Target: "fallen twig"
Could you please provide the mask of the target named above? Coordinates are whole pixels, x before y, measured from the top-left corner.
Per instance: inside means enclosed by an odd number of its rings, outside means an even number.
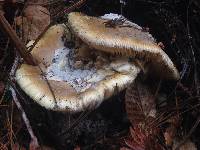
[[[37,138],[34,133],[30,124],[30,122],[21,104],[18,99],[15,91],[14,86],[12,83],[12,79],[10,83],[9,90],[11,91],[13,99],[17,107],[21,112],[22,114],[22,118],[26,126],[31,138],[31,143],[30,145],[35,149],[39,147],[39,144]],[[11,70],[10,75],[11,79],[13,77],[17,68],[19,62],[19,58],[18,56],[16,57]]]
[[[1,12],[0,15],[0,25],[3,32],[10,38],[12,43],[16,46],[16,48],[18,51],[20,55],[28,64],[33,65],[35,64],[33,60],[31,55],[28,53],[27,52],[26,48],[19,38],[16,33],[12,28],[8,22],[5,18]]]
[[[78,2],[73,4],[65,9],[61,12],[54,16],[53,17],[53,18],[57,18],[72,11],[76,8],[80,7],[85,1],[86,3],[86,0],[79,0]],[[37,43],[43,36],[46,32],[54,23],[54,21],[50,23],[38,37],[33,44],[29,49],[28,52],[30,53],[33,49]]]
[[[31,145],[34,145],[35,148],[39,147],[39,144],[37,138],[34,133],[31,126],[29,121],[24,110],[23,109],[18,99],[17,98],[16,92],[15,91],[11,85],[10,88],[9,88],[12,94],[13,99],[18,109],[21,111],[23,120],[31,137]]]
[[[72,11],[77,8],[78,8],[86,2],[88,0],[79,0],[79,1],[66,8],[62,11],[53,17],[57,17],[56,18],[68,13]]]

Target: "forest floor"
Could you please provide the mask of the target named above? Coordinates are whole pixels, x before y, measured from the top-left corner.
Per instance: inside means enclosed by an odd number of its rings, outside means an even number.
[[[70,149],[75,150],[82,149],[87,150],[94,149],[105,150],[109,149],[132,150],[183,149],[200,149],[200,114],[199,110],[200,106],[200,65],[200,2],[197,0],[156,0],[152,1],[148,0],[83,0],[76,1],[58,0],[14,0],[0,0],[0,12],[5,17],[19,37],[23,46],[27,44],[28,41],[38,39],[48,24],[54,24],[66,22],[66,14],[70,11],[80,11],[92,16],[101,16],[107,13],[112,13],[121,14],[131,21],[141,26],[152,34],[177,67],[180,73],[181,78],[178,82],[166,81],[160,82],[157,97],[156,99],[163,99],[162,103],[156,103],[157,117],[153,124],[160,131],[154,136],[148,135],[137,126],[131,122],[131,117],[135,118],[127,113],[126,101],[128,93],[133,92],[130,90],[125,90],[101,104],[96,110],[84,112],[72,115],[68,113],[51,111],[44,108],[33,102],[20,88],[15,82],[10,72],[17,54],[18,47],[11,39],[0,24],[0,34],[0,150],[14,149],[31,149],[57,150]],[[27,121],[24,120],[22,112],[26,114],[31,127],[27,127]],[[34,23],[29,21],[35,14],[39,21]],[[38,12],[38,8],[29,6],[40,6],[43,10]],[[16,105],[16,101],[20,103],[22,110]],[[12,89],[18,94],[14,97]],[[35,136],[30,136],[31,130]]]

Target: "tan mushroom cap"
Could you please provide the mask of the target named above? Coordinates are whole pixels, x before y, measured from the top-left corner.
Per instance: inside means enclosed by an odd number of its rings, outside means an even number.
[[[38,63],[42,63],[48,66],[49,65],[50,65],[54,55],[54,52],[56,49],[64,47],[64,43],[62,39],[63,35],[64,35],[66,30],[65,31],[65,26],[62,24],[57,24],[59,25],[55,25],[49,28],[47,31],[43,36],[37,43],[34,47],[31,53],[35,59],[36,59]]]
[[[138,74],[140,69],[136,68],[135,70],[135,74],[123,74],[117,73],[113,75],[108,77],[101,81],[95,86],[90,88],[83,92],[77,93],[70,85],[65,82],[57,81],[50,80],[49,83],[53,90],[55,95],[55,100],[52,94],[47,83],[43,77],[41,72],[37,66],[33,66],[25,64],[22,64],[20,68],[16,71],[16,78],[17,82],[24,91],[28,95],[39,104],[44,107],[48,109],[60,111],[77,112],[83,111],[89,109],[93,109],[97,107],[106,99],[110,97],[114,94],[124,89],[132,83]]]
[[[88,16],[78,12],[73,12],[68,15],[68,21],[70,25],[73,32],[84,42],[91,47],[96,49],[115,54],[119,54],[123,56],[129,56],[143,61],[148,62],[148,66],[147,70],[152,73],[162,78],[169,79],[179,79],[179,74],[173,63],[168,56],[155,42],[152,38],[149,33],[145,32],[133,27],[105,27],[105,22],[109,20],[107,20],[95,17]]]
[[[91,87],[82,92],[78,92],[69,84],[67,82],[50,80],[48,81],[53,92],[55,96],[55,100],[47,82],[43,76],[46,71],[46,67],[41,64],[45,62],[50,64],[53,58],[54,51],[59,48],[63,48],[63,43],[61,39],[65,29],[64,25],[55,25],[57,26],[52,26],[38,43],[34,49],[33,49],[32,53],[35,59],[39,62],[43,71],[40,70],[38,66],[34,66],[23,64],[20,67],[16,72],[15,78],[17,82],[22,89],[28,95],[36,102],[40,105],[48,109],[59,111],[65,111],[73,113],[83,111],[89,109],[94,109],[100,105],[104,100],[110,97],[114,94],[124,89],[132,83],[140,71],[140,69],[133,65],[131,65],[131,71],[122,73],[117,72],[111,75],[106,76],[106,77]],[[125,67],[119,65],[119,71],[123,70],[123,69],[127,70],[125,65]]]

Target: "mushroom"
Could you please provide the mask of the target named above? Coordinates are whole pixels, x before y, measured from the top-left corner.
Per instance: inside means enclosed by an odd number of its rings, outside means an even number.
[[[73,12],[68,15],[68,21],[72,31],[74,32],[74,34],[90,47],[102,51],[118,55],[127,56],[140,61],[145,69],[148,73],[161,78],[168,79],[172,79],[179,80],[179,74],[173,63],[168,56],[156,43],[149,33],[141,30],[139,28],[127,26],[108,26],[109,21],[105,19],[94,17],[88,16],[82,13],[78,12]]]
[[[62,24],[52,26],[44,35],[35,46],[32,51],[33,58],[37,61],[37,66],[22,64],[16,73],[16,80],[19,85],[32,99],[45,108],[58,111],[67,111],[73,113],[83,111],[89,109],[94,109],[100,105],[106,99],[128,87],[135,79],[143,67],[149,72],[156,72],[157,76],[167,79],[178,79],[179,75],[178,72],[170,59],[155,42],[150,34],[142,31],[137,27],[114,26],[110,27],[105,25],[108,20],[94,17],[90,17],[78,12],[74,12],[69,14],[68,18],[69,24],[71,30],[67,30],[66,26]],[[80,43],[83,47],[79,48],[84,53],[77,53],[82,57],[94,57],[90,52],[97,52],[95,56],[97,62],[90,61],[86,64],[81,60],[76,60],[75,55],[75,50],[65,47],[63,36],[68,39],[71,33],[75,35],[76,39],[75,43]],[[134,59],[134,61],[130,63],[130,57]],[[108,57],[103,53],[106,53],[110,56]],[[90,51],[89,53],[85,54],[86,51]],[[81,66],[88,65],[86,68]],[[105,58],[110,60],[104,61]],[[73,67],[77,65],[81,67]]]
[[[76,86],[80,86],[82,84],[79,78],[72,84],[70,79],[62,80],[55,80],[47,75],[49,72],[49,68],[52,65],[56,65],[55,68],[62,72],[64,68],[59,68],[60,62],[57,64],[54,62],[55,55],[57,58],[57,51],[61,51],[64,52],[70,49],[64,47],[64,42],[62,37],[65,35],[65,31],[66,27],[62,24],[58,24],[60,25],[55,25],[50,28],[39,41],[31,52],[34,58],[37,62],[37,66],[33,66],[26,64],[22,64],[16,72],[15,78],[17,82],[22,89],[28,95],[35,101],[42,106],[48,109],[59,111],[78,112],[83,111],[89,109],[93,109],[97,107],[104,100],[110,97],[114,94],[124,89],[132,83],[140,71],[140,69],[132,63],[128,62],[128,59],[121,59],[112,61],[108,64],[104,65],[101,69],[94,69],[91,77],[86,81],[91,84],[89,84],[81,90],[77,90]],[[74,70],[66,70],[66,77],[69,73],[70,77],[77,76],[77,74],[70,74]],[[55,61],[63,61],[66,57],[61,55],[62,59],[59,59]],[[68,62],[64,62],[64,67],[69,66]],[[85,76],[84,80],[89,77]],[[69,55],[67,59],[71,59]],[[83,72],[84,70],[77,70]],[[77,71],[75,68],[74,71]],[[89,72],[90,70],[86,70]],[[48,80],[47,82],[46,77]]]

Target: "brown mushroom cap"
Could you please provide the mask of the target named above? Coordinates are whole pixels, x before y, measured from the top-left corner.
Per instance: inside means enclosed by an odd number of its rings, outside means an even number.
[[[124,89],[132,83],[141,69],[135,68],[135,74],[131,73],[124,74],[116,73],[111,76],[109,76],[97,83],[97,85],[86,90],[86,91],[78,93],[68,84],[66,82],[49,80],[49,83],[55,95],[55,100],[48,85],[37,66],[31,66],[23,63],[16,73],[16,81],[25,92],[28,95],[39,104],[45,108],[60,111],[76,112],[83,111],[89,109],[94,109],[102,103],[102,101],[112,96],[116,91],[118,92]]]
[[[31,53],[38,63],[38,64],[42,62],[43,64],[47,65],[47,66],[51,64],[54,54],[54,53],[56,49],[64,47],[64,43],[62,39],[62,38],[65,33],[65,26],[62,24],[57,24],[59,25],[55,25],[51,27],[50,27],[40,40],[36,44],[31,52]]]
[[[55,50],[64,47],[62,37],[64,33],[65,27],[64,25],[56,25],[51,27],[37,44],[32,52],[33,56],[41,67],[42,71],[40,70],[38,66],[34,66],[23,64],[20,67],[16,72],[15,78],[20,87],[24,90],[27,95],[28,95],[35,101],[42,106],[48,109],[59,111],[77,112],[96,108],[104,100],[110,97],[114,94],[124,89],[132,83],[140,71],[140,69],[133,64],[128,63],[128,61],[118,61],[107,64],[112,68],[114,68],[118,71],[112,71],[112,73],[107,73],[110,70],[98,70],[103,72],[100,74],[108,74],[94,85],[84,91],[78,92],[67,82],[63,81],[48,80],[51,90],[49,86],[43,75],[47,70],[46,66],[40,64],[51,64]],[[51,91],[52,90],[55,96],[55,100]],[[93,79],[95,83],[95,76]]]
[[[104,51],[109,53],[118,54],[131,57],[147,62],[147,66],[148,66],[147,70],[152,73],[162,78],[169,79],[179,79],[179,74],[173,63],[168,56],[155,42],[152,38],[149,33],[141,31],[137,28],[131,27],[106,27],[105,24],[108,20],[103,19],[95,17],[88,16],[78,12],[73,12],[68,15],[68,21],[70,25],[73,32],[84,42],[91,47],[100,50]]]

